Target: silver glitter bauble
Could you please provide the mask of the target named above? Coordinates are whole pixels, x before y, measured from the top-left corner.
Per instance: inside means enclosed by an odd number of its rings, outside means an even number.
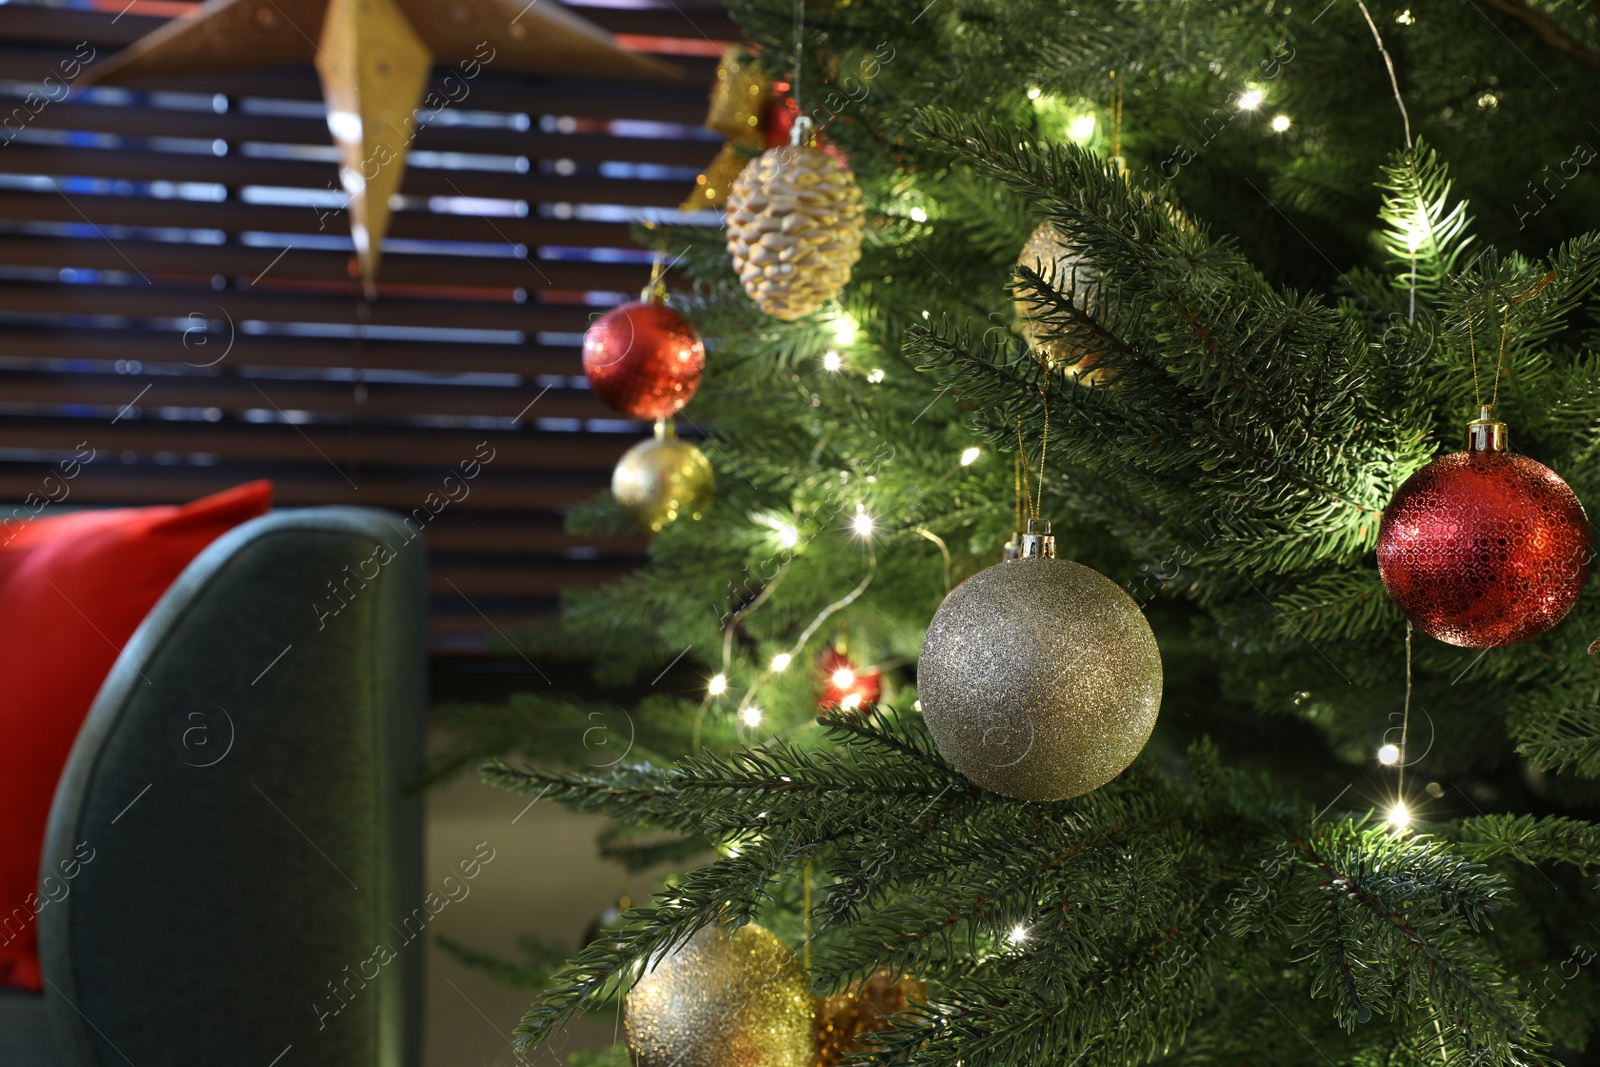
[[[1138,756],[1154,727],[1162,692],[1162,663],[1154,634],[1135,602],[1112,581],[1084,565],[1046,557],[1008,560],[979,572],[952,590],[934,616],[922,646],[917,674],[919,697],[927,725],[939,750],[966,776],[992,792],[1029,801],[1059,800],[1087,793],[1116,777]]]
[[[780,939],[759,925],[747,924],[730,935],[718,927],[707,927],[660,961],[632,987],[625,1000],[624,1031],[633,1067],[812,1067],[814,1059],[814,1004],[805,970],[793,952]]]

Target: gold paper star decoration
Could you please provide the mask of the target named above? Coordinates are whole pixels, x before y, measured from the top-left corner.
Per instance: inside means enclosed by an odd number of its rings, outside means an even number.
[[[313,62],[321,81],[330,131],[339,150],[341,183],[349,197],[350,227],[365,287],[371,292],[390,218],[390,197],[399,190],[433,64],[460,65],[467,79],[487,68],[540,73],[610,74],[668,78],[681,76],[673,65],[620,49],[606,32],[548,0],[210,0],[189,15],[177,17],[86,74],[83,83],[124,84],[145,76],[195,73]]]

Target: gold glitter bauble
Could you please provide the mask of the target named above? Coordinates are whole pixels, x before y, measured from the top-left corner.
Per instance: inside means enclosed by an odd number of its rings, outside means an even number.
[[[624,1031],[633,1067],[813,1067],[813,1002],[804,968],[791,950],[776,936],[756,924],[747,924],[730,935],[718,927],[707,927],[666,957],[632,987],[625,1000]]]
[[[966,776],[991,791],[1026,801],[1058,800],[1087,793],[1119,775],[1140,752],[1154,727],[1162,691],[1162,663],[1154,634],[1135,602],[1117,584],[1090,568],[1062,559],[1007,560],[977,573],[952,590],[933,617],[922,646],[917,673],[919,696],[928,728],[940,751]]]
[[[1064,242],[1054,224],[1048,218],[1033,231],[1019,256],[1018,265],[1030,268],[1072,301],[1075,307],[1092,320],[1113,310],[1100,288],[1100,272],[1085,260],[1083,253]],[[1039,337],[1047,328],[1042,320],[1036,325],[1034,320],[1047,314],[1053,308],[1030,294],[1018,291],[1014,301],[1018,324],[1030,350],[1053,366],[1064,366],[1067,376],[1087,385],[1110,381],[1109,371],[1094,366],[1103,353],[1084,345],[1081,341],[1062,338],[1046,339]]]
[[[669,434],[640,442],[628,450],[617,463],[613,473],[612,492],[619,505],[643,527],[656,532],[684,514],[696,519],[711,506],[714,498],[714,472],[704,454],[694,445]]]
[[[745,291],[763,311],[779,319],[794,320],[814,312],[842,289],[859,257],[865,211],[863,198],[850,169],[830,154],[812,146],[794,145],[772,148],[748,163],[729,193],[727,217],[728,249]]]
[[[856,1040],[859,1035],[881,1031],[889,1027],[889,1017],[927,999],[926,984],[910,977],[894,981],[886,970],[879,970],[867,979],[829,997],[817,1001],[817,1049],[815,1067],[839,1067],[847,1057],[867,1048]]]

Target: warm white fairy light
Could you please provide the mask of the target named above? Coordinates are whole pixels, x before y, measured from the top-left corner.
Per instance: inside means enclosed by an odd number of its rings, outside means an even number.
[[[928,216],[925,210],[920,207],[913,207],[908,214],[913,221],[920,223],[924,223],[928,221]]]
[[[831,675],[831,681],[836,688],[845,689],[852,687],[855,682],[855,674],[850,667],[840,667]]]
[[[871,536],[875,528],[875,523],[871,515],[866,513],[864,509],[859,509],[852,522],[852,529],[857,536],[865,538]]]
[[[1274,132],[1282,133],[1290,129],[1292,122],[1289,116],[1285,114],[1278,114],[1272,119],[1270,124],[1271,128]]]
[[[866,377],[867,382],[871,384],[878,384],[885,380],[885,371],[880,368],[873,368]]]
[[[976,446],[972,446],[963,451],[960,458],[960,463],[962,467],[969,466],[977,460],[981,454],[981,449]]]
[[[1040,87],[1035,86],[1029,88],[1027,92],[1028,99],[1033,100],[1037,100],[1042,96],[1042,91]]]
[[[777,533],[779,541],[782,547],[787,548],[792,548],[797,544],[799,537],[799,533],[796,527],[786,524],[778,527]]]
[[[1409,253],[1414,255],[1417,251],[1427,240],[1430,229],[1428,218],[1419,212],[1416,216],[1406,221],[1405,226],[1405,239]]]
[[[740,713],[740,717],[745,726],[754,728],[761,723],[763,713],[760,707],[752,705],[743,709]]]
[[[792,663],[792,656],[788,653],[779,653],[773,657],[770,664],[771,670],[775,672],[782,672]]]
[[[1411,814],[1403,801],[1397,801],[1391,810],[1386,821],[1397,830],[1404,830],[1408,828],[1411,818]]]
[[[1390,744],[1384,744],[1378,749],[1377,756],[1379,762],[1387,766],[1396,764],[1400,758],[1400,750],[1396,745]]]
[[[1250,89],[1240,95],[1237,101],[1237,105],[1240,110],[1251,111],[1259,107],[1264,99],[1264,92],[1258,89]]]
[[[857,325],[852,317],[846,313],[842,313],[833,321],[833,329],[835,340],[840,346],[849,346],[855,343],[857,336]]]
[[[860,694],[853,693],[846,696],[840,703],[840,707],[845,710],[854,710],[858,708],[862,702],[862,698]]]
[[[728,680],[724,674],[719,673],[710,678],[707,684],[707,690],[710,695],[715,696],[721,695],[727,690]]]
[[[1396,22],[1401,25],[1411,25],[1415,23],[1415,18],[1410,9],[1406,9],[1396,16]]]
[[[1009,939],[1012,944],[1020,944],[1029,939],[1029,931],[1024,925],[1018,924],[1009,932]]]
[[[1069,138],[1077,142],[1084,142],[1093,137],[1096,129],[1096,117],[1092,113],[1074,117],[1069,123],[1067,132]]]
[[[843,358],[837,351],[829,350],[824,354],[823,361],[823,366],[826,371],[837,373],[842,369],[843,363]]]

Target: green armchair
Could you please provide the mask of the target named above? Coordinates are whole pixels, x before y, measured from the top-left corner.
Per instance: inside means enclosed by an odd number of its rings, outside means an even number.
[[[426,703],[426,550],[385,513],[349,508],[275,512],[222,536],[188,567],[122,650],[80,733],[55,795],[44,852],[39,931],[44,995],[0,991],[0,1067],[150,1067],[221,1063],[272,1067],[416,1067],[420,1051],[422,938],[421,804],[404,789],[421,764]]]

